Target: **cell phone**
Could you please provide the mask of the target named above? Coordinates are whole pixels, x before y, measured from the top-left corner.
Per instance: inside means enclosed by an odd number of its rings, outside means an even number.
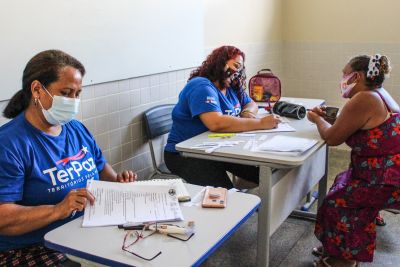
[[[211,187],[207,187],[205,191],[202,203],[202,207],[207,208],[225,208],[227,203],[227,190],[226,188],[218,187],[217,188]]]
[[[337,113],[338,115],[339,108],[335,107],[333,107],[327,106],[326,108],[325,106],[326,117],[330,119],[336,119]]]

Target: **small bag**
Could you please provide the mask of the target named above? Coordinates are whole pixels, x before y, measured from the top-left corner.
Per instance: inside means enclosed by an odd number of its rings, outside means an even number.
[[[278,101],[273,107],[273,113],[282,116],[298,119],[303,119],[306,115],[306,109],[304,106],[296,104],[283,101]]]
[[[272,103],[278,102],[281,97],[281,83],[278,77],[275,76],[270,69],[263,69],[258,71],[256,75],[252,77],[249,81],[249,94],[252,99],[256,102],[267,102],[270,111]]]

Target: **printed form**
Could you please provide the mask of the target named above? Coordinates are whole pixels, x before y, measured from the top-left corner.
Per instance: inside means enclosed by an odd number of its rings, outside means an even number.
[[[88,188],[95,198],[95,202],[93,206],[88,202],[85,209],[82,226],[85,227],[115,225],[133,223],[137,223],[161,221],[183,220],[183,216],[181,212],[176,193],[176,189],[167,185],[146,185],[138,183],[124,183],[97,181],[88,181]]]

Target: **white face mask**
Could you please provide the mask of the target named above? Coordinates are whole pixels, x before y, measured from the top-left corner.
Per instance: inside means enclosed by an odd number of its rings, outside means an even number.
[[[349,79],[353,77],[355,73],[354,72],[349,74],[345,76],[344,76],[341,82],[340,87],[343,99],[344,98],[349,98],[350,93],[353,88],[356,84],[356,82],[350,83],[352,84],[347,84]]]
[[[53,100],[52,105],[48,110],[44,109],[39,99],[39,103],[42,109],[43,114],[48,123],[52,125],[63,125],[69,122],[76,117],[79,111],[80,99],[75,98],[71,98],[59,96],[51,96],[51,95],[44,86],[43,87]]]

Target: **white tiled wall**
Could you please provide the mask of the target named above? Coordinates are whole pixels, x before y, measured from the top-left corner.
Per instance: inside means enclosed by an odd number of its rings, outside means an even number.
[[[142,113],[151,107],[167,103],[176,103],[178,94],[185,84],[189,76],[191,69],[181,70],[83,87],[81,111],[79,118],[89,129],[95,137],[109,163],[118,171],[125,169],[133,169],[138,172],[140,179],[144,178],[151,172],[151,160],[142,122]],[[246,53],[246,71],[248,79],[262,68],[269,68],[282,80],[282,92],[283,96],[318,98],[325,99],[329,105],[343,106],[345,100],[341,98],[338,85],[341,77],[341,71],[345,63],[354,55],[362,54],[381,53],[390,57],[393,69],[391,77],[385,82],[385,88],[394,96],[396,100],[400,101],[400,72],[400,51],[398,44],[344,43],[311,43],[271,42],[273,43],[234,44]],[[162,153],[166,137],[155,142],[156,154],[158,159],[162,158]],[[0,110],[4,109],[8,101],[1,101]],[[6,123],[6,119],[0,116],[0,124]],[[213,48],[206,48],[205,55],[209,54]]]
[[[283,74],[282,89],[285,96],[301,97],[318,98],[325,99],[329,105],[343,106],[345,100],[341,98],[339,86],[340,80],[342,76],[342,69],[351,57],[362,54],[371,54],[378,53],[386,55],[391,59],[393,70],[389,79],[385,82],[384,86],[398,102],[400,99],[400,91],[398,90],[400,83],[400,53],[399,44],[394,43],[390,44],[380,43],[317,43],[313,42],[307,43],[295,42],[286,42],[282,45],[283,65]]]
[[[84,87],[82,91],[81,111],[78,117],[92,133],[103,152],[108,162],[118,171],[125,169],[133,169],[138,173],[140,179],[145,178],[152,170],[149,150],[144,133],[144,128],[142,122],[142,112],[154,106],[169,103],[176,103],[178,94],[185,84],[189,76],[191,69],[176,71],[94,85]],[[281,43],[259,43],[257,44],[242,44],[236,45],[246,53],[246,63],[248,79],[262,68],[270,68],[278,75],[282,74],[281,59]],[[159,138],[154,145],[158,159],[162,158],[163,148],[166,138]],[[2,101],[0,105],[0,110],[4,109],[7,101]],[[0,124],[4,124],[7,120],[1,117]],[[210,52],[211,48],[205,50],[205,56]]]

